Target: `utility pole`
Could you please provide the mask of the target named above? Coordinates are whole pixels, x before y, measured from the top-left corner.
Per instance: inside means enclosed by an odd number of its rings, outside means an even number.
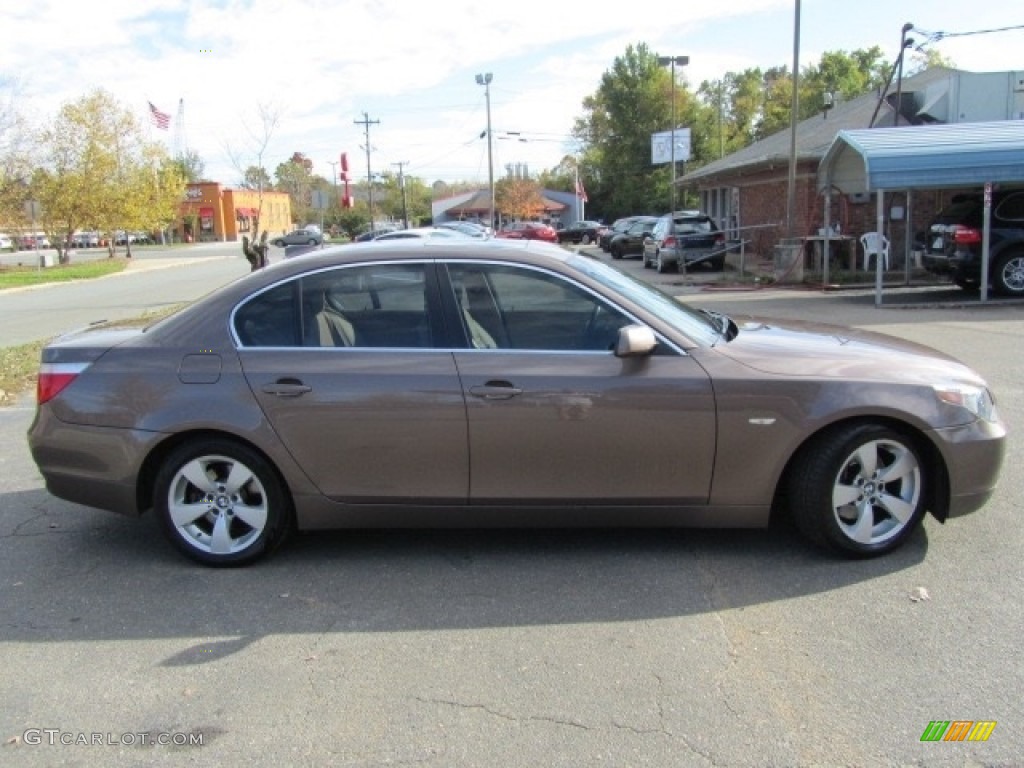
[[[670,149],[671,155],[670,208],[670,212],[674,213],[676,208],[676,134],[677,130],[676,121],[676,65],[685,66],[689,64],[689,56],[678,56],[668,57],[658,56],[657,61],[660,66],[671,65],[671,103],[672,117]]]
[[[368,201],[370,220],[370,226],[371,232],[375,231],[374,215],[373,210],[373,186],[371,166],[371,147],[369,137],[370,124],[379,124],[380,120],[370,120],[367,113],[363,111],[363,120],[355,120],[353,124],[363,125],[365,132],[365,148],[367,160]]]
[[[495,191],[493,171],[493,159],[490,94],[490,84],[493,79],[492,73],[475,75],[476,84],[484,86],[485,90],[487,121],[488,159],[489,185],[489,217],[488,226],[497,231],[497,226],[495,220]]]
[[[409,222],[406,191],[403,169],[404,165],[409,164],[409,161],[402,161],[390,164],[399,168],[399,184],[401,192],[402,202],[403,220],[404,228],[409,229]]]

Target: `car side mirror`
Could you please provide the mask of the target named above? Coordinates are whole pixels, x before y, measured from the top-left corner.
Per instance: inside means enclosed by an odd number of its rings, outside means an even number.
[[[644,356],[651,354],[657,345],[657,340],[654,333],[649,327],[637,324],[632,324],[619,329],[617,342],[615,348],[615,356],[622,357]]]

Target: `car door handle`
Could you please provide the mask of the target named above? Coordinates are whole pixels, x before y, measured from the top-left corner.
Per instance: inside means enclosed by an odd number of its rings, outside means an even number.
[[[471,387],[469,391],[473,396],[485,399],[492,400],[510,399],[515,396],[522,394],[523,390],[513,386],[510,382],[500,381],[490,381],[485,384]]]
[[[296,397],[311,391],[311,387],[303,384],[300,380],[294,379],[281,379],[271,384],[265,385],[261,388],[264,393],[281,397]]]

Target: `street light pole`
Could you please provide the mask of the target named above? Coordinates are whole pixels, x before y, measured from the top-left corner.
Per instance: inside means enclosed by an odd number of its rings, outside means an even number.
[[[671,65],[671,101],[672,119],[670,144],[671,158],[671,206],[670,211],[674,213],[676,209],[676,126],[677,119],[676,114],[676,74],[675,69],[676,65],[685,66],[689,63],[689,56],[664,57],[658,56],[657,63],[661,66]]]
[[[487,119],[488,162],[489,182],[489,212],[490,218],[488,222],[488,226],[496,229],[495,220],[495,194],[493,170],[492,130],[491,125],[491,110],[490,103],[489,86],[493,78],[492,73],[476,74],[476,84],[485,86],[485,92]]]

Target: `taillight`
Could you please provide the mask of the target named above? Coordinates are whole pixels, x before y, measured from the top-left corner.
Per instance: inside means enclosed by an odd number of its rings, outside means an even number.
[[[972,245],[982,243],[982,233],[975,228],[958,225],[954,227],[953,236],[954,242],[959,245]]]
[[[43,363],[40,367],[37,382],[37,403],[41,405],[49,401],[61,392],[79,375],[88,367],[88,363]]]
[[[667,236],[663,242],[663,247],[668,248],[676,248],[676,240],[675,236]]]
[[[720,246],[724,245],[725,241],[724,233],[717,233],[715,236],[715,242],[716,246]]]

